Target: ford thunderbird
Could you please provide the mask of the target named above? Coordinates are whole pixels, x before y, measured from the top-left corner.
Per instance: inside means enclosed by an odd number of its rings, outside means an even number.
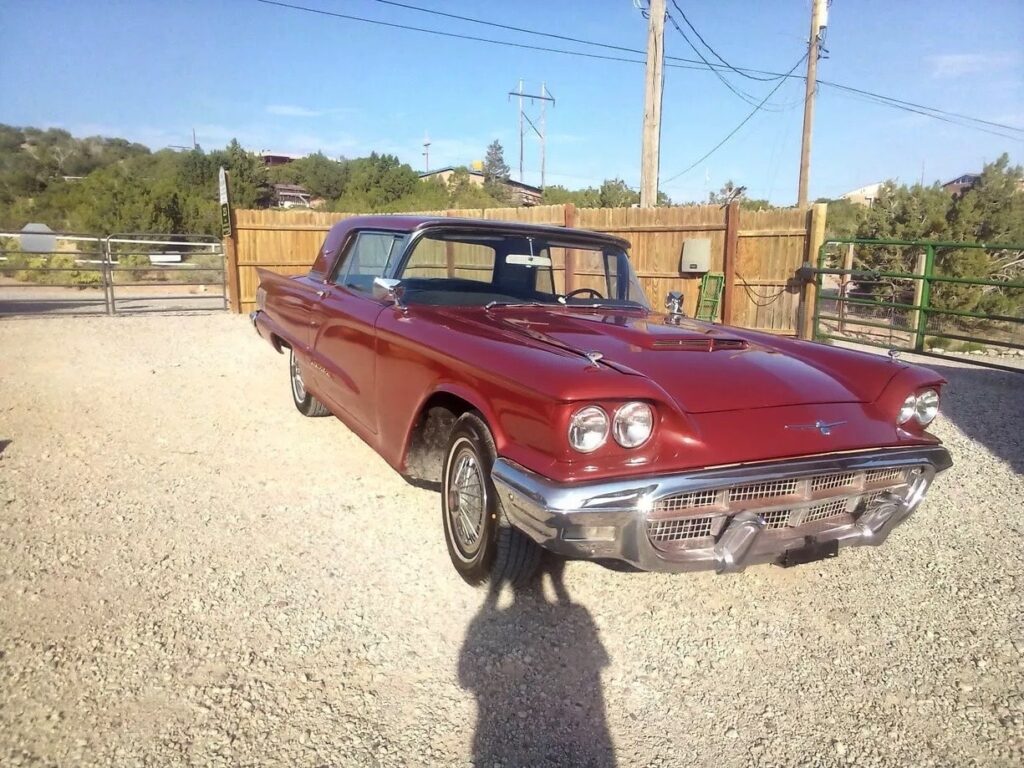
[[[632,269],[625,240],[596,232],[516,223],[399,216],[349,217],[331,228],[307,275],[287,278],[262,269],[252,321],[259,334],[289,359],[291,397],[300,414],[337,417],[409,480],[439,489],[443,529],[452,563],[464,580],[524,582],[536,570],[543,548],[564,557],[623,562],[641,570],[730,572],[758,563],[796,564],[835,556],[841,547],[879,544],[918,507],[936,475],[951,465],[950,455],[926,429],[936,417],[943,380],[933,372],[889,358],[689,319],[683,315],[678,295],[670,294],[666,313],[653,311]]]

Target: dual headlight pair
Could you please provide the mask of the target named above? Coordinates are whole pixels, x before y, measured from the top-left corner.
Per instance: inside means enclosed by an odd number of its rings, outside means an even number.
[[[618,444],[625,448],[636,448],[645,443],[652,434],[654,423],[654,416],[652,408],[644,402],[628,402],[617,408],[612,419],[603,408],[595,405],[586,406],[576,411],[570,419],[568,435],[569,443],[574,450],[583,453],[593,452],[605,444],[610,432]]]
[[[935,390],[927,389],[920,393],[908,395],[901,407],[897,420],[899,425],[905,424],[913,419],[923,427],[933,421],[938,412],[939,396]]]

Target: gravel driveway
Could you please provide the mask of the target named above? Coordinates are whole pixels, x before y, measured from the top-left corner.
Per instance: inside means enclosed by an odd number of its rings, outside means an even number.
[[[42,318],[0,321],[0,765],[611,765],[1020,765],[1024,757],[1024,515],[1024,377],[943,363],[937,367],[952,381],[936,431],[947,443],[957,464],[937,482],[923,508],[881,548],[845,551],[837,560],[786,570],[762,566],[734,576],[626,574],[581,562],[554,569],[533,594],[492,596],[464,585],[448,564],[436,495],[407,484],[335,419],[304,419],[289,401],[286,365],[241,317]]]

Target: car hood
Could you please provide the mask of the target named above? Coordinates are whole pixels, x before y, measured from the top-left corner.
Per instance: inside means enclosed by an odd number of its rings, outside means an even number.
[[[872,402],[899,369],[891,365],[857,365],[855,370],[839,370],[814,357],[815,345],[800,346],[800,354],[774,346],[771,337],[738,329],[645,312],[532,307],[528,308],[504,308],[479,314],[478,321],[493,326],[495,322],[514,333],[550,346],[583,354],[599,353],[600,363],[628,374],[645,376],[655,383],[686,412],[695,413],[827,403]]]

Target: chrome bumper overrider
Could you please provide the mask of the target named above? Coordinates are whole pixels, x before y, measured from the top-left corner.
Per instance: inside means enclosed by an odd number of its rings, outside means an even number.
[[[917,508],[935,475],[953,464],[943,447],[885,449],[620,480],[559,484],[500,457],[491,471],[504,510],[511,523],[549,550],[574,558],[621,560],[649,571],[715,570],[721,572],[742,570],[747,565],[780,561],[801,550],[881,544],[891,531]]]

